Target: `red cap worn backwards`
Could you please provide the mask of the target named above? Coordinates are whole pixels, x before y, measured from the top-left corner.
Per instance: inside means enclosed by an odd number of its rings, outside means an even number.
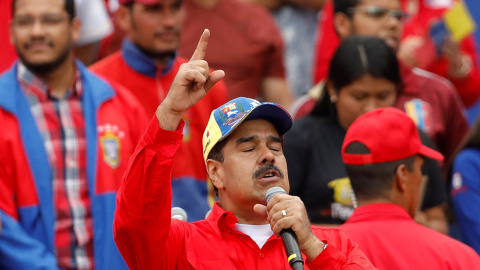
[[[342,158],[345,164],[357,165],[386,162],[400,160],[417,154],[437,160],[443,160],[443,155],[436,151],[422,144],[415,123],[408,115],[396,108],[379,108],[363,115],[356,119],[347,131],[342,148]],[[345,153],[346,148],[353,142],[358,142],[367,146],[370,152],[369,154],[355,154]]]

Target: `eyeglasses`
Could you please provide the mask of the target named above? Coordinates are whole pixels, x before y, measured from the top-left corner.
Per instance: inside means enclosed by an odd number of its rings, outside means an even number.
[[[58,15],[47,15],[43,16],[38,19],[41,25],[44,26],[56,26],[60,24],[69,18],[68,16]],[[12,21],[14,25],[20,28],[31,28],[34,24],[38,20],[30,16],[19,16],[21,17],[14,18]]]
[[[361,7],[349,8],[348,11],[349,14],[352,15],[356,12],[361,12],[372,18],[379,19],[384,19],[388,16],[387,15],[396,19],[401,22],[405,21],[408,17],[408,14],[407,14],[401,10],[391,10],[381,7],[375,6],[372,6],[368,7]]]

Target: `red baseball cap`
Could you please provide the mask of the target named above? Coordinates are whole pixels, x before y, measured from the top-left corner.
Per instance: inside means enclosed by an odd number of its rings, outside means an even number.
[[[162,1],[163,0],[118,0],[119,4],[126,4],[130,2],[135,2],[147,5],[152,5]]]
[[[436,151],[422,144],[418,132],[416,125],[410,117],[398,109],[389,107],[390,108],[380,108],[369,112],[357,118],[348,129],[344,141],[342,148],[342,158],[345,164],[357,165],[386,162],[400,160],[417,154],[441,161],[444,159],[443,155]],[[353,142],[359,142],[367,146],[370,152],[369,154],[355,154],[345,153],[346,148]]]

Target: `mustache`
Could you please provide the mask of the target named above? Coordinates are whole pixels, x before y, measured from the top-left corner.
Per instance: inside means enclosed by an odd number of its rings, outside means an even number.
[[[42,39],[31,39],[24,44],[24,48],[27,49],[31,47],[32,45],[39,44],[46,44],[51,47],[54,47],[54,43],[50,40]]]
[[[284,178],[284,174],[283,173],[278,167],[273,164],[266,164],[254,172],[253,177],[255,179],[259,177],[261,175],[270,170],[274,170],[278,172],[281,178]]]

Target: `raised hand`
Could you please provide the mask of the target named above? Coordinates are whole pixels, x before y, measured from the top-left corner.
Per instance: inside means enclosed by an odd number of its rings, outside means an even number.
[[[209,68],[208,63],[204,60],[210,35],[210,31],[205,29],[193,54],[189,62],[181,65],[165,99],[157,109],[156,114],[161,128],[168,130],[175,130],[179,122],[186,110],[187,110],[201,100],[217,82],[224,78],[225,74],[223,70],[219,70],[209,73]]]
[[[470,73],[472,68],[472,62],[470,57],[465,53],[461,51],[458,43],[454,41],[450,36],[443,42],[442,47],[442,53],[448,61],[449,65],[448,73],[447,73],[449,77],[453,78],[458,79],[466,78]]]

